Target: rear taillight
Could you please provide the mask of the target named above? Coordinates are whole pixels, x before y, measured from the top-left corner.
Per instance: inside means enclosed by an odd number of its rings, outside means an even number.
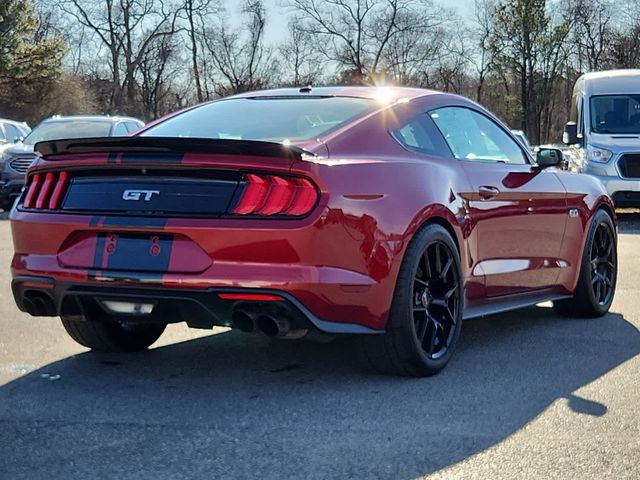
[[[60,208],[69,183],[69,177],[67,172],[49,172],[45,174],[40,173],[32,175],[28,184],[23,206],[28,209],[44,209],[55,210]]]
[[[273,215],[300,216],[308,214],[314,207],[318,199],[318,191],[312,182],[303,178],[291,178],[269,175],[246,174],[245,178],[246,184],[239,200],[232,213],[238,215],[248,215],[269,216]]]

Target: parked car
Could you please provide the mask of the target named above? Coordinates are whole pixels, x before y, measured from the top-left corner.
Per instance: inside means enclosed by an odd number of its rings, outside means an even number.
[[[0,209],[9,210],[20,193],[24,185],[25,174],[36,156],[33,149],[34,145],[38,142],[62,138],[100,137],[109,136],[125,136],[142,127],[145,123],[135,118],[111,116],[54,116],[43,121],[39,124],[18,143],[5,149],[0,158]]]
[[[640,70],[614,70],[586,74],[580,77],[574,86],[570,122],[566,124],[563,140],[567,145],[577,145],[576,161],[580,166],[582,172],[595,176],[602,182],[618,207],[640,207]]]
[[[168,323],[185,322],[196,329],[223,325],[276,337],[355,334],[366,359],[375,370],[415,376],[435,374],[451,360],[464,320],[552,300],[559,315],[604,316],[611,304],[617,283],[616,220],[612,202],[598,179],[557,170],[561,156],[556,149],[540,149],[536,160],[498,119],[478,104],[456,95],[411,88],[335,87],[251,92],[197,106],[166,118],[127,138],[43,141],[35,146],[40,156],[29,171],[28,186],[10,214],[15,252],[12,267],[14,297],[19,309],[36,316],[60,316],[68,334],[80,344],[99,351],[144,350],[158,339]]]
[[[525,131],[513,129],[511,131],[513,135],[517,138],[528,151],[533,152],[533,150],[524,132]]]
[[[31,130],[27,123],[0,118],[0,154],[8,147],[19,141],[31,131]]]

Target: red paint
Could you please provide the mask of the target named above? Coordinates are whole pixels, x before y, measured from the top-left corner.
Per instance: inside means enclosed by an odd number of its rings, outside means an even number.
[[[575,288],[585,236],[594,212],[601,206],[613,207],[601,184],[590,177],[521,165],[485,164],[424,155],[404,149],[388,132],[433,108],[454,104],[485,111],[474,103],[457,96],[414,89],[397,89],[395,95],[411,99],[404,104],[382,105],[379,110],[315,141],[295,144],[317,155],[304,160],[197,153],[185,153],[180,165],[161,165],[165,168],[191,167],[242,170],[249,185],[236,209],[237,218],[168,218],[162,228],[108,226],[108,218],[14,209],[11,216],[15,253],[12,265],[12,275],[43,275],[60,282],[96,286],[102,283],[87,276],[96,246],[95,235],[101,232],[124,234],[169,234],[175,236],[168,268],[160,280],[166,289],[259,288],[290,294],[321,320],[359,324],[378,329],[385,327],[400,265],[410,240],[425,222],[434,221],[447,226],[459,246],[467,307],[499,303],[501,295],[520,296],[545,287],[553,293],[570,294]],[[41,168],[65,170],[81,167],[118,170],[104,154],[56,155],[55,162],[40,157],[32,168],[31,182],[24,205],[34,203],[33,185],[42,181]],[[252,213],[259,209],[265,216],[275,208],[289,215],[309,214],[300,218],[258,218]],[[371,96],[372,89],[337,88],[334,94]],[[282,192],[266,202],[265,186]],[[132,285],[131,281],[111,280],[108,285]],[[579,211],[577,218],[568,215],[571,207]]]
[[[249,301],[282,301],[283,298],[275,295],[261,294],[218,294],[219,298],[226,300]]]

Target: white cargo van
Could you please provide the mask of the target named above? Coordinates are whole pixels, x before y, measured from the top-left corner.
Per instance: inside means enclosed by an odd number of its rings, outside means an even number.
[[[563,139],[564,143],[578,146],[582,163],[581,171],[599,178],[618,207],[640,207],[640,70],[613,70],[584,74],[577,80],[573,92],[570,122],[566,124]]]

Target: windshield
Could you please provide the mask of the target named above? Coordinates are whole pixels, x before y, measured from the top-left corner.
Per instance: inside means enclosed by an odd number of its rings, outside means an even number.
[[[52,140],[78,138],[101,137],[109,136],[111,128],[111,123],[104,121],[76,120],[54,121],[43,122],[39,125],[24,139],[23,144],[32,145],[39,142]]]
[[[167,120],[145,131],[142,136],[183,137],[220,139],[272,141],[276,142],[310,140],[318,137],[376,108],[376,103],[369,99],[345,97],[305,97],[301,98],[261,97],[259,98],[241,98],[224,100],[206,104]]]
[[[597,133],[624,134],[629,133],[640,133],[640,94],[620,94],[616,95],[610,95],[594,96],[590,98],[591,112],[591,128],[592,132]]]

